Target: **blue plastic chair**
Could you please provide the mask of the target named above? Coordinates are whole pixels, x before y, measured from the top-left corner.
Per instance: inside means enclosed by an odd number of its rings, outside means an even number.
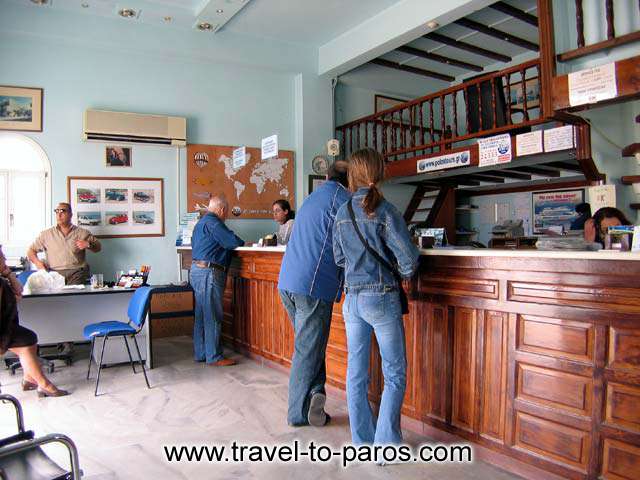
[[[83,334],[86,339],[91,341],[91,350],[89,361],[87,376],[87,381],[89,378],[96,337],[104,337],[100,359],[98,366],[98,371],[94,395],[97,396],[101,369],[102,367],[104,351],[107,341],[110,337],[122,337],[126,347],[134,374],[137,374],[127,339],[129,336],[133,339],[144,376],[147,387],[151,389],[147,376],[145,368],[136,339],[136,335],[142,330],[149,309],[152,287],[144,286],[137,289],[130,300],[127,313],[129,319],[128,323],[117,321],[107,321],[87,325],[83,330]]]
[[[24,270],[17,275],[17,278],[23,286],[25,286],[30,275],[31,275],[36,272],[34,271],[36,270]]]

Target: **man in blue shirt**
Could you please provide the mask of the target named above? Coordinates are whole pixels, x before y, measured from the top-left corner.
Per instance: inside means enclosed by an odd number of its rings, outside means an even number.
[[[228,203],[223,196],[214,196],[210,199],[206,215],[199,220],[194,229],[192,237],[192,254],[193,260],[190,277],[195,296],[194,349],[194,358],[196,362],[205,362],[213,366],[228,366],[236,364],[234,360],[223,357],[223,352],[220,341],[220,335],[223,316],[223,295],[226,282],[226,274],[231,258],[231,251],[237,247],[244,245],[244,241],[235,235],[224,223],[228,215]]]
[[[342,281],[342,271],[335,263],[333,254],[332,229],[337,210],[351,197],[347,189],[347,163],[339,160],[330,167],[326,181],[306,199],[296,216],[296,221],[282,263],[278,286],[281,299],[294,327],[294,349],[289,384],[288,423],[292,426],[312,425],[323,426],[331,419],[324,410],[326,398],[325,389],[326,374],[325,357],[334,302],[339,301]]]

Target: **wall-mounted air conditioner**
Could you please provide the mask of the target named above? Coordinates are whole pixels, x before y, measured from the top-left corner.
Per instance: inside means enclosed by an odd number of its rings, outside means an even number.
[[[84,114],[83,131],[83,136],[85,140],[120,143],[131,143],[176,146],[186,146],[186,118],[165,116],[95,110],[86,110]]]

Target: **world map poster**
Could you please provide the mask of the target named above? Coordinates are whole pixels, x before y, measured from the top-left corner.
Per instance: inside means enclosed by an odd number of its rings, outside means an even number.
[[[197,208],[195,204],[206,205],[210,196],[216,194],[224,194],[229,202],[230,213],[228,218],[243,219],[257,219],[272,218],[272,203],[279,199],[287,199],[291,205],[295,205],[294,190],[294,151],[279,150],[278,157],[262,160],[260,148],[247,147],[244,161],[233,160],[233,151],[237,147],[195,144],[190,144],[187,148],[187,192],[188,210],[193,211]]]

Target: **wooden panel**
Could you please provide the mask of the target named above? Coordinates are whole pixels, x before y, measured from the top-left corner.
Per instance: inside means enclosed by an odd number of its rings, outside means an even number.
[[[590,435],[589,433],[517,411],[515,432],[516,446],[523,449],[531,451],[549,459],[555,460],[580,471],[586,473],[586,467],[589,457]]]
[[[506,396],[507,364],[507,341],[508,317],[506,313],[486,311],[484,321],[483,390],[481,434],[499,441],[503,443],[504,439]]]
[[[193,292],[189,291],[185,291],[183,292],[175,292],[157,293],[152,296],[151,300],[150,311],[153,313],[176,312],[193,310]]]
[[[347,352],[347,343],[345,326],[341,313],[341,305],[334,305],[328,344],[326,354],[326,361],[327,379],[328,383],[341,388],[346,388]]]
[[[640,299],[637,288],[611,287],[598,287],[575,285],[561,285],[530,282],[508,281],[507,299],[514,302],[535,303],[602,309],[615,312],[640,313]]]
[[[592,384],[591,379],[535,366],[518,363],[517,368],[517,384],[516,397],[539,404],[562,409],[582,415],[587,416],[591,415]]]
[[[640,373],[640,330],[623,329],[613,327],[609,329],[608,365],[610,368],[632,370],[636,374]]]
[[[594,326],[587,323],[531,316],[527,315],[518,316],[518,331],[517,350],[564,358],[585,362],[593,363]]]
[[[612,426],[616,426],[640,433],[640,388],[613,383],[608,383],[606,391],[605,421]]]
[[[618,441],[610,439],[604,439],[602,470],[602,478],[609,480],[637,480],[640,476],[640,447],[634,446]]]
[[[441,277],[428,275],[420,278],[418,290],[421,293],[443,293],[444,290],[449,295],[460,295],[494,299],[498,299],[498,280],[489,280],[468,278],[448,277]]]
[[[475,411],[475,374],[477,313],[475,309],[455,308],[454,333],[453,368],[454,373],[452,415],[452,423],[460,428],[473,432]]]
[[[181,336],[192,336],[193,332],[194,317],[177,317],[158,319],[151,319],[152,326],[151,330],[153,339]]]
[[[452,353],[449,346],[451,341],[450,328],[450,321],[447,308],[440,305],[426,304],[424,309],[428,323],[426,334],[426,340],[427,346],[423,350],[424,365],[422,382],[424,386],[423,409],[425,416],[430,416],[443,421],[450,419],[450,396],[451,374],[450,360]]]

